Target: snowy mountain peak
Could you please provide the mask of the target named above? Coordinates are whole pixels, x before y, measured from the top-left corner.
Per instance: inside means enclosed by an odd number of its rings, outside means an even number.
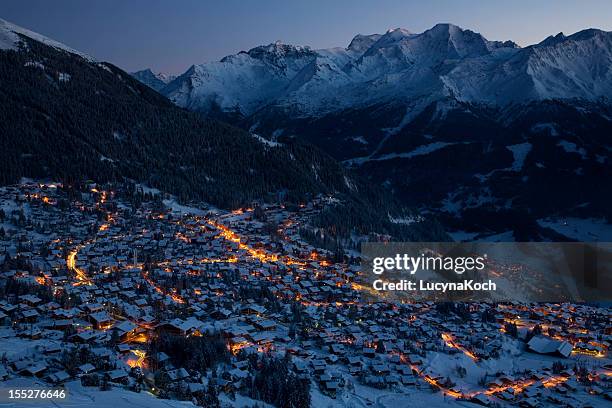
[[[387,47],[398,43],[407,38],[414,36],[415,35],[408,30],[397,28],[395,29],[390,29],[383,35],[372,45],[371,49],[377,49]]]
[[[612,33],[598,29],[590,28],[575,33],[569,36],[567,36],[561,32],[554,36],[550,36],[532,47],[548,47],[555,46],[558,44],[572,42],[577,43],[595,40],[600,41],[600,45],[610,40]]]
[[[176,76],[171,74],[161,73],[155,73],[150,69],[148,68],[143,70],[131,73],[132,76],[141,82],[154,89],[159,91],[163,88],[170,82],[176,78]]]
[[[487,41],[481,34],[469,30],[465,30],[455,25],[454,24],[438,24],[431,29],[424,32],[421,36],[428,39],[428,45],[443,50],[445,45],[447,45],[446,53],[448,53],[447,57],[452,58],[460,58],[473,57],[488,54],[492,48],[496,48],[495,43]]]
[[[372,46],[375,42],[379,40],[382,35],[380,34],[376,34],[366,35],[358,34],[352,39],[347,48],[348,51],[352,51],[356,53],[362,53]]]
[[[167,73],[161,72],[159,72],[153,75],[157,76],[156,77],[162,81],[167,84],[168,83],[175,79],[177,76],[174,74]]]
[[[552,35],[548,37],[538,44],[535,46],[550,46],[566,40],[567,37],[561,32],[560,31],[557,35],[553,36]]]
[[[260,58],[265,55],[273,55],[279,57],[294,57],[303,54],[312,54],[310,47],[305,47],[286,44],[280,41],[276,41],[276,42],[266,45],[255,47],[251,49],[247,52],[251,57],[256,58]]]
[[[18,50],[21,47],[25,45],[21,37],[19,36],[24,36],[42,43],[57,49],[78,55],[90,61],[95,61],[92,57],[86,54],[71,48],[66,45],[51,39],[47,37],[14,24],[0,18],[0,49]]]
[[[569,37],[571,39],[578,40],[589,39],[598,36],[606,36],[610,33],[603,30],[594,28],[590,28],[588,29],[582,30],[574,34]]]
[[[155,73],[149,68],[146,68],[146,69],[132,73],[133,76],[141,75],[143,76],[155,78],[163,82],[167,83],[171,81],[176,78],[176,75],[161,72]]]
[[[438,23],[429,30],[426,31],[441,32],[463,32],[464,30],[460,27],[456,25],[449,23]],[[468,31],[470,30],[466,30],[464,31]]]
[[[395,36],[396,38],[400,38],[412,35],[413,33],[409,30],[398,27],[399,28],[388,29],[384,35]]]

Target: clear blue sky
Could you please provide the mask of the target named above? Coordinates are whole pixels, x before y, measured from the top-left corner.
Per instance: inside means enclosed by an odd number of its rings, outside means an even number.
[[[0,17],[53,38],[102,60],[109,61],[129,71],[150,67],[156,71],[180,73],[192,64],[218,59],[226,55],[278,40],[291,44],[309,45],[315,48],[346,46],[355,34],[381,33],[390,28],[402,27],[414,32],[420,32],[440,22],[449,22],[479,32],[491,40],[513,40],[523,46],[538,42],[547,36],[561,31],[567,34],[591,27],[612,31],[612,0],[606,0],[401,0],[301,0],[216,0],[1,0]]]

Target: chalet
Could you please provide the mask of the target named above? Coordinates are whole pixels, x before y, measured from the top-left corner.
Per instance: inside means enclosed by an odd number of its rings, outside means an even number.
[[[325,372],[327,365],[324,360],[313,360],[312,362],[313,370],[315,374],[321,374]]]
[[[99,312],[88,314],[88,320],[93,324],[96,329],[101,330],[105,330],[110,329],[114,321],[108,314],[106,311],[99,311]]]
[[[74,341],[78,343],[91,343],[95,342],[98,338],[99,334],[93,330],[84,330],[73,335],[72,337],[73,341]]]
[[[371,368],[371,370],[374,374],[379,375],[388,375],[390,372],[390,368],[385,364],[379,363],[381,364],[373,364]]]
[[[68,328],[74,325],[74,321],[71,319],[57,319],[59,320],[54,320],[47,326],[49,327],[56,330],[63,330]]]
[[[28,294],[26,295],[24,295],[20,296],[20,300],[24,301],[26,303],[31,306],[35,306],[39,304],[42,300],[36,296]]]
[[[491,405],[492,401],[484,394],[478,394],[470,398],[470,401],[477,404],[487,407]]]
[[[338,381],[328,380],[330,381],[324,381],[322,384],[324,392],[325,391],[331,395],[332,397],[336,397],[335,396],[340,387],[340,385]]]
[[[184,336],[198,328],[203,324],[200,321],[194,318],[186,320],[176,318],[176,319],[158,324],[155,328],[155,330],[161,333],[166,333]]]
[[[546,336],[539,335],[533,337],[527,344],[529,350],[533,352],[541,354],[545,354],[558,355],[564,357],[569,357],[571,353],[573,348],[571,344],[565,341],[556,340]]]
[[[48,355],[58,353],[63,350],[59,343],[52,343],[50,344],[46,344],[42,349],[44,354]]]
[[[18,309],[19,308],[15,305],[11,304],[1,304],[0,306],[0,310],[4,312],[9,316],[12,316]]]
[[[67,372],[62,370],[63,371],[59,371],[49,374],[47,377],[48,381],[55,385],[60,384],[72,378]]]
[[[247,315],[255,315],[260,316],[264,314],[266,310],[265,307],[258,305],[254,304],[250,304],[245,306],[241,309],[241,313]]]
[[[135,324],[128,320],[126,320],[115,324],[112,328],[112,330],[117,330],[121,341],[127,341],[134,337],[138,328]]]
[[[259,330],[268,331],[277,329],[276,328],[276,324],[277,323],[272,320],[257,320],[253,322],[253,325]]]
[[[42,363],[37,363],[29,365],[22,370],[21,371],[22,374],[30,376],[39,376],[44,373],[47,369],[48,368],[46,364]]]
[[[256,343],[260,345],[269,344],[273,342],[274,341],[274,337],[268,334],[264,333],[258,333],[256,334],[251,336],[252,340]]]
[[[375,349],[370,347],[364,347],[362,350],[362,354],[367,357],[372,358],[375,356]]]
[[[589,355],[594,356],[601,356],[605,355],[605,351],[603,347],[597,346],[588,343],[578,342],[574,347],[573,351],[577,352],[577,353]]]
[[[90,303],[85,305],[81,307],[88,313],[93,313],[102,311],[104,309],[103,305],[102,305],[98,303]]]
[[[192,394],[198,393],[207,391],[206,390],[206,385],[202,383],[193,382],[189,382],[187,385],[188,391]]]
[[[78,371],[83,374],[88,374],[94,371],[95,371],[95,367],[91,364],[89,362],[78,367]]]
[[[249,377],[249,372],[247,371],[236,368],[237,369],[233,369],[228,372],[232,378],[233,380],[238,381],[243,380]]]
[[[33,309],[32,309],[21,310],[20,315],[21,315],[19,320],[26,322],[33,322],[37,321],[37,320],[40,315],[37,310]]]
[[[127,381],[128,377],[128,373],[125,371],[121,369],[117,369],[106,373],[105,375],[110,381],[120,383]]]
[[[168,371],[167,374],[170,380],[170,381],[174,382],[186,379],[190,377],[189,374],[186,369],[182,368],[178,368],[180,369],[172,370]]]

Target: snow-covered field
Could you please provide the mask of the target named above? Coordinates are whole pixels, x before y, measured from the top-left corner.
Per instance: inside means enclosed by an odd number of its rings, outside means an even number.
[[[584,242],[608,242],[612,241],[612,225],[601,219],[587,218],[589,219],[574,218],[570,217],[559,219],[547,218],[538,220],[538,224],[543,227],[549,228],[571,239]]]

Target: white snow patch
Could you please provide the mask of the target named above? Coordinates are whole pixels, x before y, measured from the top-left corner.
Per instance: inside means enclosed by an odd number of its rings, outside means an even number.
[[[509,167],[491,170],[491,171],[485,174],[475,174],[474,176],[482,183],[486,182],[494,173],[505,171],[510,171],[519,172],[523,169],[524,162],[529,152],[531,151],[532,147],[531,143],[526,142],[524,143],[507,146],[505,147],[513,153],[513,164]],[[545,167],[542,164],[538,163],[537,166],[541,168]],[[522,180],[525,181],[526,179]]]
[[[442,200],[441,204],[441,210],[453,214],[458,214],[463,207],[461,200],[456,200],[459,194],[456,192],[449,192],[446,197]]]
[[[388,214],[389,221],[392,223],[397,224],[409,225],[414,223],[418,223],[424,221],[424,217],[420,216],[421,215],[416,215],[405,217],[394,217],[390,214]]]
[[[575,153],[580,155],[582,159],[586,159],[586,150],[583,148],[578,148],[578,147],[575,143],[567,141],[568,140],[561,140],[557,145],[563,148],[564,151],[568,153]]]
[[[426,144],[427,145],[422,145],[409,152],[403,153],[393,153],[385,154],[375,158],[368,158],[362,161],[381,161],[394,159],[399,158],[412,158],[417,156],[426,155],[438,150],[442,149],[448,146],[456,144],[457,143],[437,142]]]
[[[115,140],[122,141],[125,139],[125,135],[117,131],[113,131],[113,137]]]
[[[353,137],[350,139],[361,144],[368,145],[369,144],[366,139],[362,136],[355,136],[357,137]]]
[[[176,213],[185,214],[202,215],[206,215],[206,211],[198,208],[182,205],[178,203],[175,199],[166,199],[168,200],[163,200],[163,204],[174,212]]]
[[[98,66],[99,67],[109,72],[110,73],[112,73],[112,71],[107,65],[103,63],[99,63]]]
[[[320,181],[320,177],[318,171],[318,166],[317,166],[313,163],[311,166],[314,176],[317,181]]]
[[[45,68],[45,67],[41,62],[37,61],[29,61],[24,64],[25,67],[29,67],[36,68],[44,70]]]
[[[275,138],[281,137],[284,132],[284,129],[279,128],[279,129],[274,130],[273,134],[272,132],[272,137]]]
[[[510,169],[515,172],[519,172],[523,169],[524,162],[529,152],[531,151],[532,147],[531,143],[526,142],[524,143],[507,146],[505,147],[512,152],[514,157],[514,161]]]
[[[153,188],[143,184],[140,183],[136,185],[139,190],[143,193],[146,194],[157,195],[161,195],[162,193],[161,191],[156,188]]]
[[[585,219],[572,217],[566,218],[547,218],[537,220],[538,224],[543,227],[549,228],[569,238],[584,242],[590,242],[594,241],[603,242],[608,242],[612,241],[612,225],[606,222],[604,219],[590,218]]]
[[[271,140],[269,140],[257,134],[253,133],[252,132],[252,136],[258,140],[260,142],[265,145],[269,147],[277,147],[282,146],[282,144]]]
[[[352,191],[356,191],[357,189],[355,185],[351,179],[345,175],[344,178],[344,182],[347,187],[348,188]]]
[[[114,163],[114,160],[103,155],[100,155],[100,161],[107,161],[112,163],[113,161]]]

